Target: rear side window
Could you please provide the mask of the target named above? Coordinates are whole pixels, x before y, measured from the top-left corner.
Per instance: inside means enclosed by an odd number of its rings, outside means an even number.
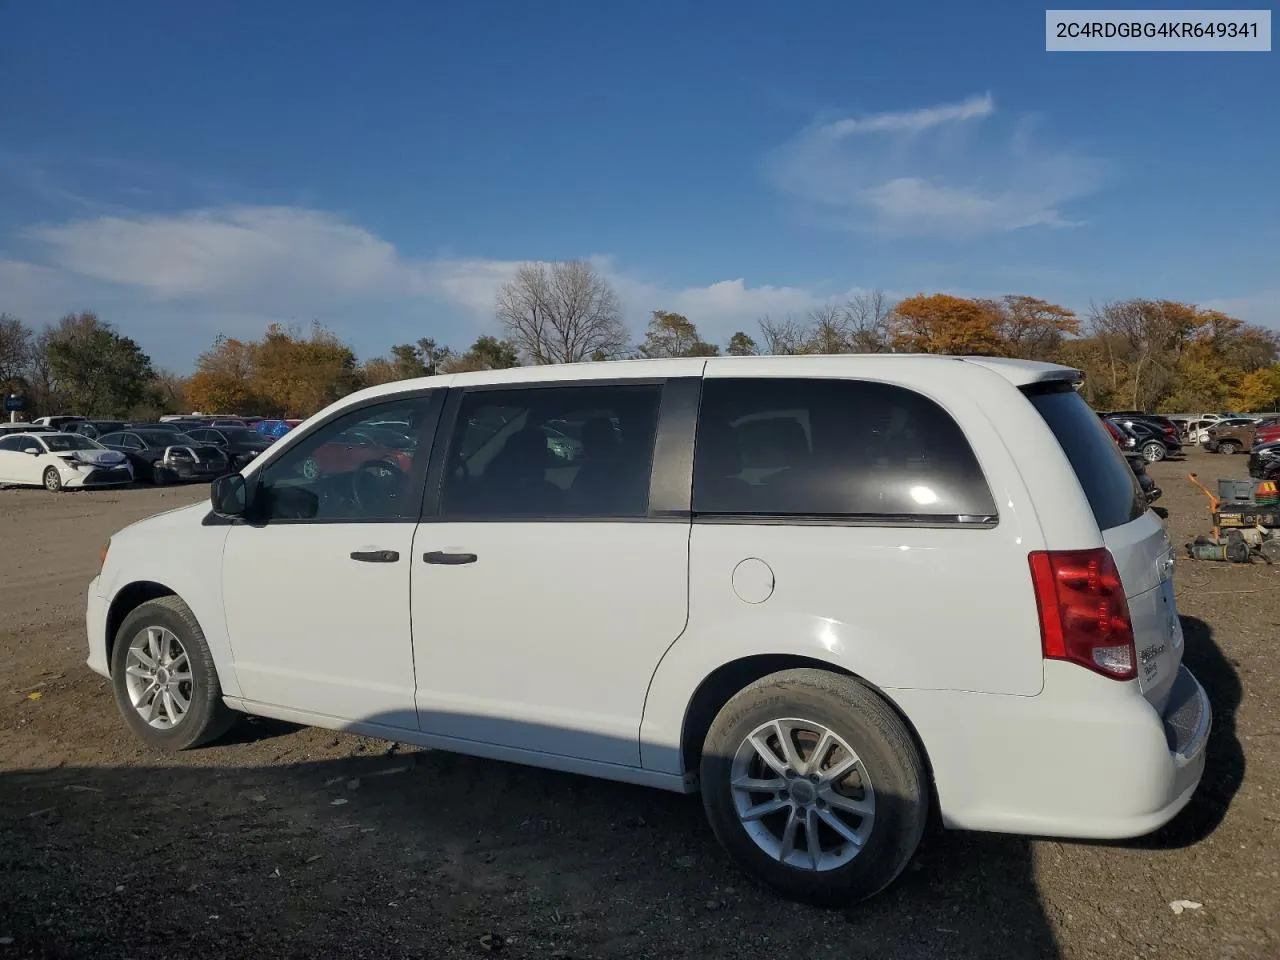
[[[957,423],[940,406],[916,392],[897,386],[856,380],[763,378],[759,379],[709,379],[704,382],[696,445],[692,504],[695,515],[710,516],[841,518],[874,522],[993,524],[998,512],[976,457]]]
[[[1047,388],[1037,388],[1024,391],[1053,433],[1073,467],[1100,529],[1105,530],[1120,526],[1142,516],[1145,511],[1145,499],[1135,476],[1099,419],[1071,385],[1063,383]]]

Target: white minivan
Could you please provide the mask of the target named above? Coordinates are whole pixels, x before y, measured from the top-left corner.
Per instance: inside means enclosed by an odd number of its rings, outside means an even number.
[[[158,515],[114,535],[88,595],[89,666],[110,679],[126,723],[148,744],[180,750],[213,740],[244,712],[682,792],[700,791],[713,832],[745,871],[793,898],[844,903],[879,892],[908,864],[932,810],[948,828],[1113,839],[1152,832],[1187,804],[1203,772],[1211,712],[1204,690],[1182,663],[1183,637],[1173,598],[1171,543],[1104,427],[1075,390],[1079,372],[1050,364],[982,358],[855,355],[652,360],[537,367],[434,377],[375,386],[337,402],[288,434],[245,469],[214,482],[211,501]]]

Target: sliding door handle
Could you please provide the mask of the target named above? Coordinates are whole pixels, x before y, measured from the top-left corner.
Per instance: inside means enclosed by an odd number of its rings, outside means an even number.
[[[473,553],[454,553],[435,551],[424,553],[423,558],[426,563],[446,565],[458,565],[474,563],[479,558]]]
[[[355,561],[378,563],[391,563],[398,562],[399,558],[399,552],[392,550],[367,550],[365,551],[354,551],[350,553],[350,558]]]

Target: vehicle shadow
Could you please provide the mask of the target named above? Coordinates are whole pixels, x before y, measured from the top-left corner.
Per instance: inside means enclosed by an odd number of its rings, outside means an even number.
[[[1242,700],[1243,688],[1237,671],[1215,641],[1212,627],[1199,618],[1182,615],[1181,620],[1185,642],[1183,661],[1204,687],[1213,709],[1213,720],[1207,747],[1206,768],[1199,787],[1187,807],[1167,825],[1149,836],[1127,842],[1129,846],[1151,849],[1174,849],[1194,845],[1212,834],[1222,822],[1243,781],[1246,761],[1236,728],[1236,712]]]
[[[796,954],[920,958],[1057,958],[1057,944],[1034,883],[1029,840],[980,834],[930,832],[915,860],[892,886],[871,901],[839,910],[803,906],[752,883],[730,863],[707,827],[698,798],[415,747],[287,766],[245,767],[237,759],[239,740],[232,738],[157,766],[70,768],[0,773],[0,936],[13,936],[16,955],[71,957],[130,956],[331,956],[394,957],[483,955],[498,936],[508,956],[683,957]]]
[[[252,716],[245,716],[237,721],[232,728],[217,740],[214,746],[225,747],[263,742],[294,733],[303,728],[297,724],[272,718]]]

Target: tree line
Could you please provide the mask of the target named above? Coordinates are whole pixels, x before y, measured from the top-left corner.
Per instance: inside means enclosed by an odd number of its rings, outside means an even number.
[[[194,373],[186,378],[155,368],[141,346],[92,313],[70,314],[39,333],[11,315],[0,315],[0,388],[24,394],[32,411],[140,418],[171,412],[253,413],[268,416],[306,416],[360,387],[437,374],[543,364],[635,358],[914,352],[1015,357],[1064,363],[1085,372],[1084,395],[1099,409],[1129,408],[1168,412],[1232,409],[1256,411],[1280,409],[1280,336],[1217,311],[1179,302],[1138,298],[1093,305],[1083,317],[1064,307],[1025,294],[983,299],[921,293],[895,302],[878,290],[823,304],[802,316],[760,317],[753,332],[735,331],[723,345],[704,340],[693,319],[672,311],[654,310],[639,344],[632,339],[619,298],[605,277],[584,261],[525,264],[499,290],[494,304],[498,335],[480,335],[466,350],[457,351],[429,336],[392,346],[387,355],[360,360],[348,345],[317,322],[308,330],[272,324],[258,341],[219,336],[196,360]]]

